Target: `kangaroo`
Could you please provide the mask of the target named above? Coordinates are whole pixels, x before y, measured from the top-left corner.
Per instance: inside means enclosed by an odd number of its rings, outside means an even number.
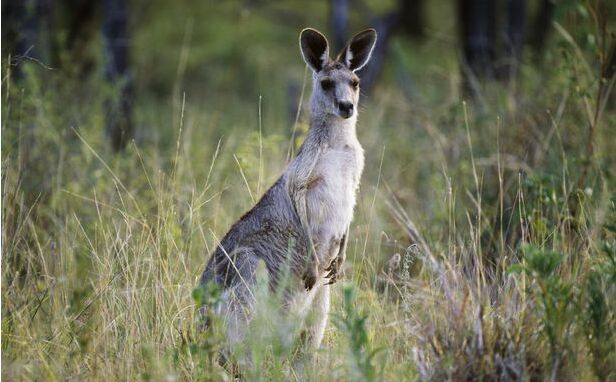
[[[375,29],[368,29],[353,36],[335,60],[330,59],[328,42],[324,36],[315,29],[307,28],[300,33],[300,49],[304,60],[313,72],[313,86],[310,104],[310,129],[297,155],[288,165],[280,177],[255,206],[236,222],[220,242],[201,276],[201,285],[211,282],[218,284],[222,291],[221,303],[212,308],[224,318],[227,340],[232,344],[242,341],[249,327],[256,303],[252,288],[256,282],[257,268],[260,262],[265,264],[270,288],[274,291],[279,285],[285,273],[292,275],[290,281],[284,284],[284,308],[298,312],[302,318],[310,311],[313,322],[306,327],[307,340],[316,348],[320,347],[329,314],[330,285],[341,279],[350,225],[364,163],[364,153],[356,135],[356,128],[359,94],[359,79],[355,73],[368,62],[377,38]]]

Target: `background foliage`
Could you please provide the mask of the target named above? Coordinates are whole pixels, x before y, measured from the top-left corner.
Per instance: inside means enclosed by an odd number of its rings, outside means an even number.
[[[322,349],[303,359],[283,340],[283,321],[273,315],[262,322],[248,345],[256,362],[244,375],[252,380],[615,380],[616,284],[616,162],[614,78],[601,78],[614,34],[614,5],[593,1],[560,1],[550,38],[540,61],[525,54],[515,86],[495,82],[482,85],[483,106],[463,99],[455,11],[452,2],[428,1],[425,8],[426,32],[421,40],[392,36],[378,83],[362,101],[357,134],[366,151],[366,164],[349,245],[346,283],[334,286],[332,317]],[[96,35],[86,50],[94,65],[86,77],[71,69],[70,61],[55,69],[29,60],[20,61],[21,78],[16,78],[4,50],[2,60],[2,374],[7,380],[132,379],[232,380],[232,376],[215,359],[223,339],[216,329],[199,334],[194,321],[197,302],[217,296],[192,293],[209,255],[231,224],[258,199],[284,168],[289,149],[298,147],[306,131],[310,79],[299,54],[297,37],[304,25],[328,32],[328,1],[175,1],[131,2],[131,59],[135,84],[134,111],[136,137],[123,152],[113,154],[104,135],[104,99],[117,93],[103,78],[100,36]],[[350,23],[352,32],[366,27],[370,22],[352,6]],[[365,1],[378,14],[397,5],[392,1]],[[597,16],[598,4],[605,6],[608,30],[603,36]],[[294,126],[299,133],[295,142],[289,141]]]

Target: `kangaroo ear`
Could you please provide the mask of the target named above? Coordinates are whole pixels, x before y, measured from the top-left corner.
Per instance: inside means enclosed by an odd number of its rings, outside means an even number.
[[[359,33],[352,37],[337,58],[338,61],[346,65],[351,71],[355,72],[365,66],[369,60],[377,40],[377,32],[373,29],[368,29]]]
[[[329,60],[329,52],[328,43],[325,37],[321,33],[314,29],[310,28],[305,28],[300,35],[300,49],[305,62],[316,72],[320,71]]]

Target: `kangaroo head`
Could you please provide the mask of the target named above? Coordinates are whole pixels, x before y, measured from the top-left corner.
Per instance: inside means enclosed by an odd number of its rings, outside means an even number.
[[[377,39],[376,30],[368,29],[357,34],[351,38],[335,60],[330,60],[328,43],[324,35],[314,29],[306,28],[300,33],[300,49],[305,62],[313,71],[314,80],[312,98],[313,109],[318,109],[321,113],[337,116],[346,120],[354,116],[359,97],[359,78],[355,73],[367,64]]]

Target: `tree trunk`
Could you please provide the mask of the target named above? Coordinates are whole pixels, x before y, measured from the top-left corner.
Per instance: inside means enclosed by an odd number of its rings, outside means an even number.
[[[331,0],[331,12],[332,34],[333,41],[332,42],[332,51],[329,53],[333,56],[337,54],[343,49],[347,39],[351,36],[348,35],[348,23],[349,15],[348,0]]]
[[[412,37],[419,38],[423,37],[425,31],[424,12],[425,0],[401,0],[399,3],[399,28],[400,32]]]
[[[399,21],[399,14],[395,11],[375,20],[372,24],[376,31],[378,36],[377,42],[369,62],[358,74],[361,79],[361,84],[362,96],[366,95],[372,90],[381,71],[384,62],[390,39]]]
[[[504,38],[504,42],[503,46],[504,52],[499,70],[498,77],[506,81],[514,81],[517,76],[518,67],[521,59],[524,39],[525,20],[526,12],[526,0],[508,0],[507,11],[507,23]]]
[[[554,0],[543,0],[534,22],[532,34],[530,39],[530,43],[536,58],[540,58],[543,56],[543,52],[547,38],[551,29],[556,5]]]
[[[484,78],[494,78],[494,71],[493,64],[495,56],[496,15],[496,0],[458,0],[458,13],[461,39],[462,41],[462,66],[463,92],[475,99],[479,96],[479,84]]]
[[[50,62],[50,49],[49,32],[51,25],[51,13],[53,9],[53,0],[35,0],[30,3],[31,7],[24,1],[2,1],[2,14],[4,21],[2,25],[2,40],[5,44],[1,55],[6,58],[10,53],[13,78],[17,80],[22,78],[21,64],[33,59],[45,64]]]
[[[103,33],[105,45],[105,74],[108,81],[117,91],[116,95],[106,101],[107,119],[107,133],[110,137],[113,150],[118,151],[124,148],[133,136],[132,115],[132,105],[133,91],[131,74],[129,70],[128,19],[128,7],[125,0],[105,0],[103,6]]]

